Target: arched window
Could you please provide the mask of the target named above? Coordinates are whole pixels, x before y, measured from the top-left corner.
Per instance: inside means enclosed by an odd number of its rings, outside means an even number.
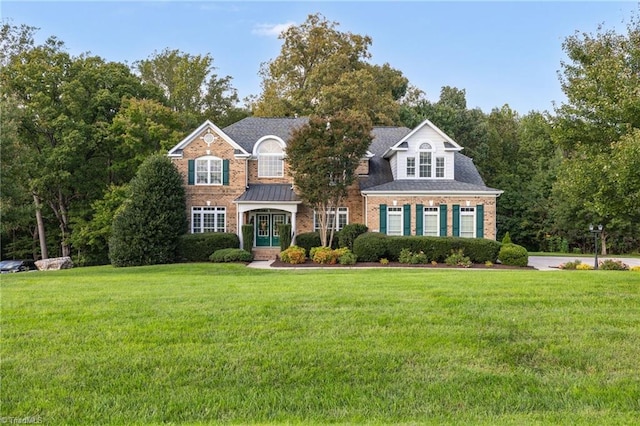
[[[266,140],[260,143],[257,149],[258,157],[258,177],[283,177],[283,149],[278,141],[272,139],[270,140]]]

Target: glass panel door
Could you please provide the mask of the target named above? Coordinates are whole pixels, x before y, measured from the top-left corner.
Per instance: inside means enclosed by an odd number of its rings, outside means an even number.
[[[271,233],[270,214],[256,214],[256,228],[255,232],[256,238],[256,246],[270,246],[270,231]]]

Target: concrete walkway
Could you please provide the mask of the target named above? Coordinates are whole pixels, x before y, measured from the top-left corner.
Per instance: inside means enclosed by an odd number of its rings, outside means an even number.
[[[594,257],[576,256],[565,256],[561,257],[553,256],[529,256],[529,265],[537,270],[546,271],[559,270],[559,265],[568,262],[579,260],[586,264],[593,265],[594,263]],[[624,263],[630,266],[640,266],[640,258],[623,258],[612,256],[606,256],[604,257],[598,257],[599,261],[606,259],[620,260]],[[259,269],[271,269],[272,260],[267,261],[255,261],[249,264],[248,267]],[[289,267],[285,269],[296,269]],[[309,269],[308,267],[298,269]]]

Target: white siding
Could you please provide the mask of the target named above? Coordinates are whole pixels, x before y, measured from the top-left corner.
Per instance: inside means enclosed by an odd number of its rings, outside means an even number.
[[[417,178],[419,162],[419,146],[425,142],[430,144],[434,150],[432,154],[432,172],[435,177],[436,157],[445,157],[445,177],[440,179],[454,179],[454,152],[445,152],[444,138],[435,131],[430,126],[424,126],[407,141],[408,147],[406,151],[397,151],[395,155],[390,159],[391,168],[395,179],[412,179]],[[412,157],[416,158],[416,177],[412,177],[408,178],[406,172],[406,161],[407,157]]]
[[[398,155],[396,155],[390,158],[390,165],[392,173],[394,180],[402,179],[400,178],[402,177],[398,177]]]

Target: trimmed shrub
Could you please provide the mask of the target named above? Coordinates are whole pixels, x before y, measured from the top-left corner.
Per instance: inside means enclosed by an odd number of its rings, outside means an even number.
[[[240,243],[237,235],[232,233],[211,233],[184,234],[179,241],[179,257],[182,261],[191,262],[207,262],[212,254],[219,250],[229,248],[239,248]]]
[[[251,253],[239,248],[229,248],[225,249],[221,249],[216,251],[210,256],[209,260],[216,263],[231,262],[250,262],[253,260],[253,256]]]
[[[386,256],[387,252],[387,242],[388,238],[385,234],[374,232],[368,232],[358,236],[355,240],[353,251],[359,260],[363,262],[376,262]]]
[[[640,272],[640,265],[636,265],[638,266],[634,266],[630,267],[630,271],[636,272]]]
[[[292,245],[287,249],[283,251],[279,254],[281,261],[292,264],[301,264],[305,263],[306,257],[306,252],[304,248],[294,245]]]
[[[302,233],[296,236],[296,245],[301,248],[305,249],[305,253],[310,253],[312,248],[321,246],[320,236],[318,232],[310,232],[306,233]]]
[[[368,231],[367,225],[356,223],[345,225],[339,233],[338,238],[338,243],[339,247],[346,247],[350,250],[353,250],[353,244],[356,238],[360,235]]]
[[[424,253],[429,260],[434,260],[441,263],[450,255],[452,251],[461,250],[469,257],[471,262],[481,264],[489,261],[493,263],[497,261],[501,244],[493,240],[477,238],[443,237],[413,236],[396,236],[392,237],[388,237],[387,246],[387,252],[390,258],[394,260],[398,260],[403,249],[407,249],[413,253]]]
[[[620,260],[607,259],[600,262],[599,263],[599,269],[604,270],[628,270],[629,266]]]
[[[254,233],[254,225],[249,224],[242,225],[243,247],[244,250],[250,253],[253,247]]]
[[[280,246],[281,252],[285,250],[291,245],[292,239],[292,228],[291,224],[278,224],[278,230],[280,242]]]
[[[503,244],[499,252],[498,258],[502,264],[511,266],[515,266],[526,267],[528,264],[528,254],[527,250],[523,247],[516,244]]]

